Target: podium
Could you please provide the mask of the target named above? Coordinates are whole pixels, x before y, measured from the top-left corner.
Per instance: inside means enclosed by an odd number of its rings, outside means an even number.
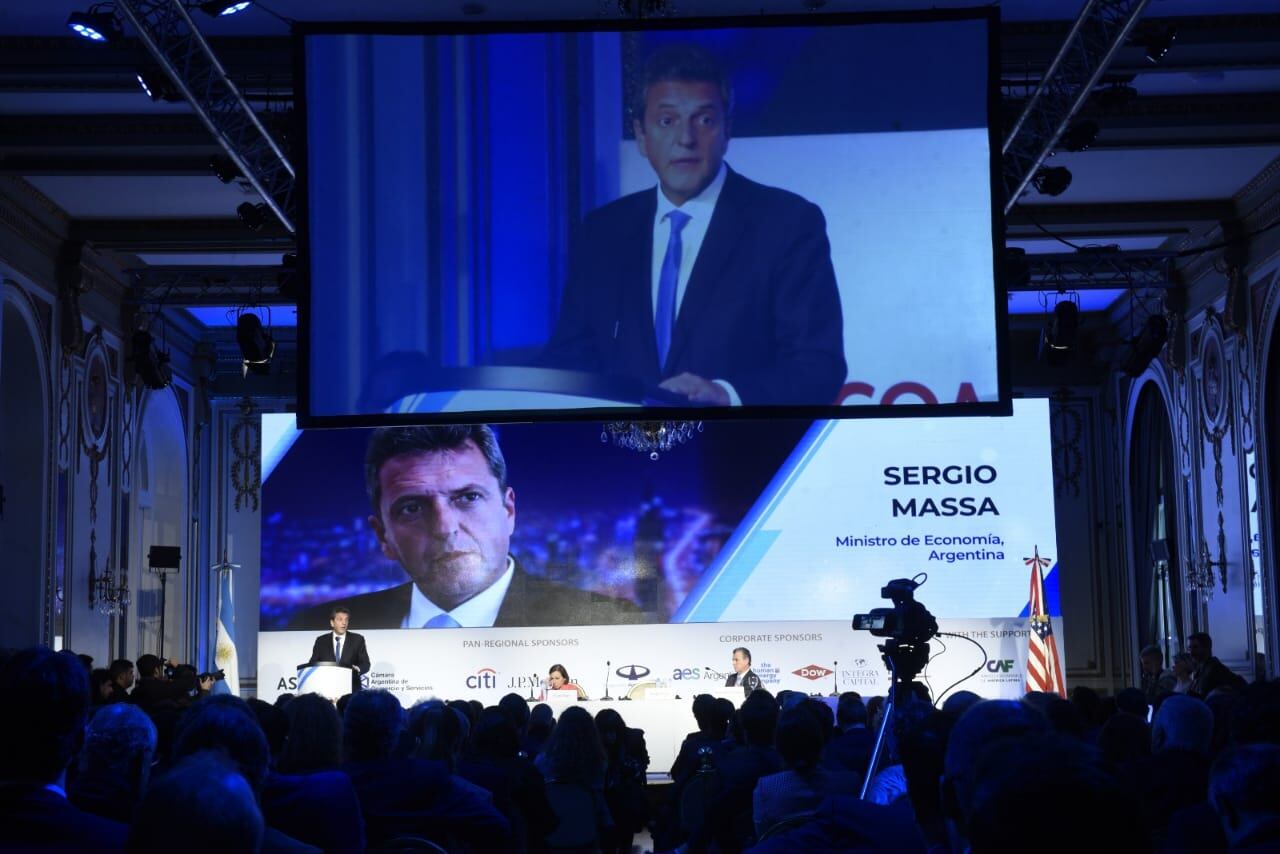
[[[298,665],[296,695],[315,693],[335,702],[343,696],[352,693],[354,673],[353,668],[332,662],[321,662],[313,664]]]

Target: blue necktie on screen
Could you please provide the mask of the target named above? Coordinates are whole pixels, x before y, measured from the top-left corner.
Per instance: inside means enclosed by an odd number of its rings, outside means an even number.
[[[461,624],[457,621],[448,613],[441,613],[427,621],[425,628],[460,628]]]
[[[342,638],[339,636],[335,636],[335,662],[340,662],[341,656]]]
[[[664,369],[670,348],[676,316],[676,299],[682,252],[682,244],[680,233],[692,217],[678,210],[672,210],[666,217],[670,224],[670,236],[660,272],[655,314],[655,329],[660,370]]]

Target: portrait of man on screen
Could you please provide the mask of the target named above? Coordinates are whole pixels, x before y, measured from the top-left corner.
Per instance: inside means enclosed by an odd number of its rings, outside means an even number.
[[[617,624],[643,622],[643,613],[632,603],[530,575],[508,551],[516,522],[516,492],[507,480],[507,467],[495,433],[488,425],[442,425],[381,428],[372,432],[365,459],[365,483],[373,511],[368,519],[383,555],[403,568],[409,580],[395,587],[325,603],[296,614],[288,627],[300,629],[326,626],[332,609],[341,605],[365,629]]]
[[[542,364],[639,379],[647,388],[699,405],[825,405],[833,403],[846,377],[841,303],[822,209],[794,193],[757,183],[735,171],[726,161],[732,129],[733,91],[728,75],[715,57],[696,45],[670,45],[655,51],[646,62],[631,113],[636,144],[657,178],[656,187],[627,195],[588,214],[570,257],[570,270],[553,335],[543,355]]]

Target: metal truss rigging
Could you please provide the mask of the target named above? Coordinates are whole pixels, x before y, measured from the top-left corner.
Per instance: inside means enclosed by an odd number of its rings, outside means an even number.
[[[1124,44],[1148,0],[1087,0],[1062,46],[1006,136],[1002,149],[1005,193],[1004,210],[1006,215],[1017,202],[1074,117],[1100,80],[1120,47]]]
[[[296,233],[292,210],[295,179],[294,167],[232,81],[189,15],[181,0],[116,0],[117,7],[134,27],[148,51],[188,102],[219,144],[289,233]]]

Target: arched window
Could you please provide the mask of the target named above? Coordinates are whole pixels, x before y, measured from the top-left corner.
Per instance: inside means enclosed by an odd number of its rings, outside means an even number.
[[[1164,650],[1166,663],[1179,648],[1182,629],[1180,562],[1178,551],[1176,496],[1179,482],[1175,472],[1172,432],[1168,414],[1157,385],[1149,381],[1140,392],[1132,427],[1130,485],[1132,529],[1130,533],[1132,559],[1135,572],[1135,591],[1139,645],[1157,644]]]

